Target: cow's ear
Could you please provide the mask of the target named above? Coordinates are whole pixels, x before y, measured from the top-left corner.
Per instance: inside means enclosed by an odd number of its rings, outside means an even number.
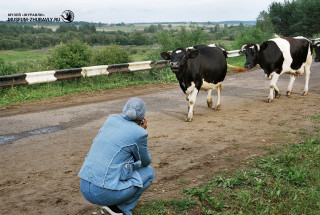
[[[194,58],[198,56],[199,52],[199,50],[195,49],[191,49],[193,50],[189,50],[187,53],[187,58]]]
[[[171,60],[171,55],[167,52],[163,52],[160,54],[163,59],[166,60]]]

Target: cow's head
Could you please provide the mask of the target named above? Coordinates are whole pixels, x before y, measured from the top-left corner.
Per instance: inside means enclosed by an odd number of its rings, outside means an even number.
[[[318,42],[314,44],[314,47],[316,55],[314,61],[316,62],[320,62],[320,42]]]
[[[163,52],[161,53],[161,57],[165,60],[170,60],[170,67],[172,71],[176,74],[179,74],[183,72],[183,68],[187,65],[187,60],[190,59],[194,58],[198,56],[199,52],[198,50],[192,48],[186,49],[179,48],[175,50],[174,50],[171,55],[169,52]]]
[[[259,44],[252,44],[248,43],[250,44],[244,44],[241,48],[241,52],[243,52],[246,56],[246,61],[244,66],[245,68],[250,69],[256,66],[258,62],[258,52],[260,49],[260,48]]]

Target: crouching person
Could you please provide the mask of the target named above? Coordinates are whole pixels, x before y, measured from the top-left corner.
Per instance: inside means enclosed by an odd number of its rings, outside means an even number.
[[[81,191],[86,200],[94,204],[102,205],[102,213],[113,215],[131,215],[133,210],[141,195],[151,184],[155,177],[153,168],[148,165],[152,162],[147,142],[147,122],[145,119],[146,107],[144,102],[139,98],[132,98],[128,100],[123,109],[122,115],[110,115],[97,135],[94,140],[90,150],[78,175],[81,179],[80,184]]]

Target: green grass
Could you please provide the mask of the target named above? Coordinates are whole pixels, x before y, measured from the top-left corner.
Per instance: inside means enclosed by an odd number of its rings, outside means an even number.
[[[245,61],[246,61],[245,56],[242,55],[238,57],[227,58],[227,63],[233,65],[233,66],[244,67]]]
[[[152,215],[159,214],[163,215],[180,214],[180,215],[185,214],[189,214],[188,210],[196,206],[197,203],[196,200],[189,198],[185,198],[181,199],[174,199],[167,201],[162,200],[158,200],[150,201],[144,204],[140,204],[133,214],[138,215]]]
[[[107,76],[98,76],[91,78],[83,78],[72,80],[32,85],[15,87],[3,89],[0,90],[0,107],[8,107],[14,104],[25,102],[29,102],[37,100],[79,93],[83,92],[87,92],[100,91],[108,89],[124,87],[129,86],[133,86],[145,84],[166,83],[176,82],[176,78],[170,69],[161,69],[161,70],[139,71],[141,72],[115,74]]]
[[[315,215],[319,214],[320,208],[320,132],[313,134],[316,136],[299,144],[285,144],[282,146],[269,148],[268,154],[250,161],[246,168],[237,171],[219,172],[220,175],[212,179],[202,186],[183,190],[184,194],[179,200],[157,201],[152,201],[142,205],[138,205],[134,212],[139,215],[156,214],[206,214],[204,215],[219,214],[227,215],[236,214],[288,214],[297,215],[304,214]]]
[[[44,71],[48,70],[48,67],[46,61],[50,51],[48,49],[44,50],[45,49],[41,50],[18,50],[0,51],[0,76],[16,74],[21,73],[35,72],[40,71]]]
[[[316,122],[320,122],[320,114],[313,116],[311,118],[312,121]]]
[[[49,54],[50,50],[48,49],[42,49],[40,50],[14,50],[0,51],[0,59],[4,60],[6,62],[14,63],[27,61],[31,61],[45,59]]]

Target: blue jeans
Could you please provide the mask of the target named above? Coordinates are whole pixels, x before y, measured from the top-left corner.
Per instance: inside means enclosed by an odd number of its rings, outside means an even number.
[[[153,168],[150,166],[146,167],[142,167],[137,170],[139,173],[143,182],[143,188],[133,186],[123,190],[112,190],[104,188],[99,187],[85,180],[81,179],[80,184],[80,188],[82,193],[86,200],[94,204],[97,204],[103,206],[109,206],[116,205],[120,209],[127,215],[132,215],[132,211],[139,199],[143,192],[150,186],[153,181],[155,176]]]

